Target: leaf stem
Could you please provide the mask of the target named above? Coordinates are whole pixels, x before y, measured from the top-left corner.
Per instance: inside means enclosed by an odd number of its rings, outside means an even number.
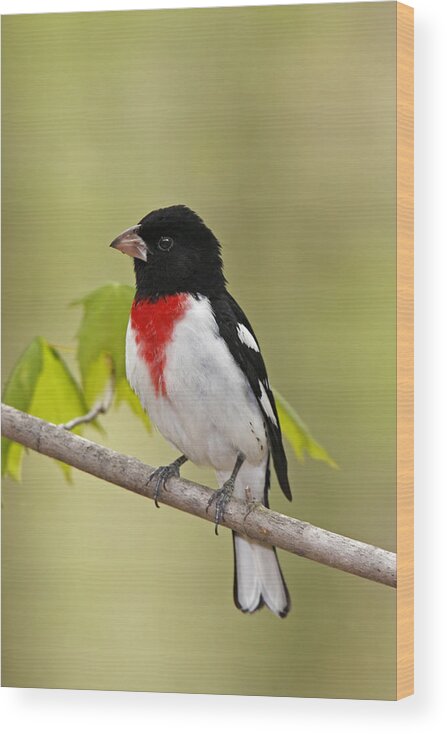
[[[115,385],[114,375],[112,374],[107,384],[103,394],[86,414],[74,418],[63,424],[59,424],[59,427],[67,430],[71,430],[79,425],[93,422],[99,415],[107,413],[110,408],[112,403]]]

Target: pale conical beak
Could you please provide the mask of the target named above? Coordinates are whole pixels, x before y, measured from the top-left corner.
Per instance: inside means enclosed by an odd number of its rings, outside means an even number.
[[[147,255],[148,249],[145,243],[138,233],[140,229],[140,224],[127,229],[114,239],[110,245],[112,247],[132,257],[147,261]]]

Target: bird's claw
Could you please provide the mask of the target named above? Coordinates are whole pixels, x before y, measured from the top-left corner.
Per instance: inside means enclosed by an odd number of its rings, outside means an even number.
[[[223,485],[220,489],[213,493],[213,494],[208,502],[206,511],[207,513],[214,501],[216,503],[215,520],[215,534],[218,535],[218,529],[219,525],[224,518],[226,508],[233,494],[235,482],[230,477]]]
[[[159,508],[158,498],[159,498],[162,489],[167,489],[167,481],[171,478],[176,477],[177,479],[180,475],[178,463],[174,462],[168,465],[160,467],[150,474],[148,483],[155,481],[156,483],[154,497],[155,506]]]

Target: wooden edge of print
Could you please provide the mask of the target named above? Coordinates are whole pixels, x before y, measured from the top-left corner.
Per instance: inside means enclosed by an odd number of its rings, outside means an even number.
[[[397,64],[396,92],[397,122],[397,258],[396,262],[397,294],[397,463],[397,652],[396,699],[411,695],[414,691],[414,644],[413,553],[414,549],[413,526],[414,521],[413,478],[413,257],[413,117],[413,71],[414,15],[413,8],[396,2]]]

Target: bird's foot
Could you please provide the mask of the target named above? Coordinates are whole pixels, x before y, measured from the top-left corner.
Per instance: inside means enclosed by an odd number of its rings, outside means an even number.
[[[157,508],[159,508],[158,500],[162,489],[167,489],[167,481],[171,478],[178,478],[180,475],[180,466],[185,462],[178,459],[167,466],[161,466],[151,473],[148,482],[155,482],[154,502]]]
[[[234,490],[236,478],[242,465],[245,460],[245,455],[241,452],[239,452],[231,475],[228,480],[226,480],[222,487],[214,493],[208,502],[206,512],[208,513],[209,508],[214,501],[216,502],[215,523],[215,534],[218,535],[218,527],[220,523],[224,518],[226,508],[232,496]]]
[[[213,494],[208,503],[206,511],[207,513],[214,501],[216,503],[215,520],[215,534],[218,535],[218,529],[219,525],[224,518],[226,508],[233,494],[235,483],[235,479],[231,477],[223,484],[223,486]]]

